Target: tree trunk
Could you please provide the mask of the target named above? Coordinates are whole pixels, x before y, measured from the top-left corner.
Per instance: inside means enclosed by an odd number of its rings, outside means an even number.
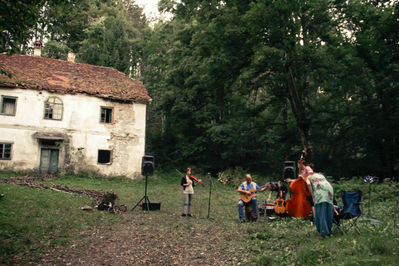
[[[306,153],[306,157],[305,160],[310,163],[313,159],[313,147],[311,139],[311,116],[309,100],[309,96],[306,89],[306,84],[305,82],[301,91],[302,96],[296,87],[294,78],[290,67],[287,67],[286,70],[287,75],[286,84],[286,89],[288,93],[288,98],[290,102],[291,108],[297,123],[297,127],[299,131],[301,137],[301,141],[303,146]]]

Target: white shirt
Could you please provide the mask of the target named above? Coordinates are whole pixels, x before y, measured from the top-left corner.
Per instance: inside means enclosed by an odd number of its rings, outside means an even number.
[[[193,182],[186,174],[186,182],[188,185],[189,186],[185,186],[184,193],[185,194],[194,194],[194,190],[192,185],[193,183]]]

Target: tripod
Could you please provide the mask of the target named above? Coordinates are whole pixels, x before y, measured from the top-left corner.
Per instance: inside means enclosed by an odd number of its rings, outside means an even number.
[[[147,195],[147,189],[148,179],[148,175],[146,175],[145,178],[145,193],[144,195],[137,203],[132,209],[131,211],[133,211],[138,205],[144,201],[144,203],[145,205],[143,210],[149,211],[150,209],[150,203],[149,199]]]

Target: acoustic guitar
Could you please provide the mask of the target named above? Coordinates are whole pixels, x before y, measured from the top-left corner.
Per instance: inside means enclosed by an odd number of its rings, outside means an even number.
[[[254,187],[247,191],[251,192],[249,193],[251,194],[241,193],[240,192],[241,200],[245,203],[249,203],[252,199],[252,198],[256,197],[256,192],[262,188],[266,186],[267,185],[260,187],[257,191],[255,187]]]
[[[281,215],[285,213],[286,211],[284,204],[284,200],[282,199],[278,199],[277,198],[276,203],[274,210],[276,214]]]

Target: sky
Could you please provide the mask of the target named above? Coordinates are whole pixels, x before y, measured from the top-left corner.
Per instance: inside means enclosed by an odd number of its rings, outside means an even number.
[[[147,18],[155,18],[159,17],[158,6],[158,0],[135,0],[136,4],[144,9],[144,13],[145,13]]]

